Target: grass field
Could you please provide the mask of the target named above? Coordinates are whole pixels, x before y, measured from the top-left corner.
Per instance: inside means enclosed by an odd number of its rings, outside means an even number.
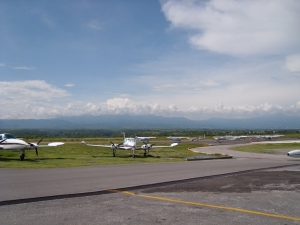
[[[205,144],[199,142],[195,143],[181,143],[177,146],[173,148],[165,148],[151,149],[150,154],[146,157],[143,156],[144,151],[140,150],[135,150],[136,157],[132,159],[131,151],[127,150],[117,150],[116,157],[112,157],[112,150],[109,148],[91,147],[80,144],[82,140],[94,144],[105,144],[109,145],[111,138],[86,138],[82,139],[76,138],[51,138],[47,139],[44,139],[41,144],[45,144],[51,142],[64,142],[65,144],[61,146],[50,148],[39,148],[39,154],[37,157],[34,150],[27,150],[25,160],[21,162],[19,158],[20,153],[10,151],[0,150],[0,168],[59,168],[85,166],[93,166],[115,164],[132,164],[149,163],[185,161],[186,157],[199,155],[198,154],[187,149],[191,148],[206,146]],[[283,149],[287,151],[295,149],[300,149],[300,143],[289,143],[281,144],[269,143],[267,144],[257,144],[233,147],[232,150],[242,151],[247,152],[276,154],[278,151]],[[160,139],[156,139],[152,143],[159,145],[169,145],[172,143],[164,138]],[[112,140],[116,143],[122,143],[122,138],[115,138]],[[26,139],[27,142],[38,142],[40,139]]]
[[[37,157],[34,150],[27,150],[25,160],[21,162],[19,158],[20,153],[4,150],[0,150],[0,168],[59,168],[68,167],[89,166],[93,166],[113,164],[131,164],[146,163],[169,162],[185,161],[185,157],[198,155],[187,148],[205,146],[201,143],[193,143],[189,144],[181,143],[177,146],[173,148],[165,148],[151,149],[150,154],[146,157],[143,156],[144,151],[140,150],[136,150],[135,153],[136,157],[133,158],[130,150],[117,150],[116,157],[113,157],[111,148],[90,147],[81,144],[81,139],[66,139],[45,140],[40,144],[56,141],[61,141],[66,143],[61,146],[49,148],[39,148],[39,154]],[[86,138],[84,141],[95,144],[110,144],[109,139],[101,138],[94,139],[90,138],[91,139]],[[170,145],[171,142],[166,141],[164,142],[155,143],[158,145]],[[114,139],[114,143],[122,143],[122,139]],[[29,142],[38,142],[38,140],[25,140]]]
[[[258,153],[262,153],[275,154],[280,150],[284,149],[284,150],[288,151],[296,149],[300,149],[300,143],[269,143],[267,144],[257,144],[241,146],[233,147],[230,149],[233,150],[247,152]]]

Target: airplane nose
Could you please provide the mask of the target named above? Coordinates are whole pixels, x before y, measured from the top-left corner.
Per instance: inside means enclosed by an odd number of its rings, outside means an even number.
[[[289,156],[289,153],[287,153],[287,156]]]

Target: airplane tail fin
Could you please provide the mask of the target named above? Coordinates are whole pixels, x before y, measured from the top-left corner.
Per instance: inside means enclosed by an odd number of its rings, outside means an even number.
[[[124,131],[120,133],[124,134],[123,135],[123,139],[125,140],[125,132]]]

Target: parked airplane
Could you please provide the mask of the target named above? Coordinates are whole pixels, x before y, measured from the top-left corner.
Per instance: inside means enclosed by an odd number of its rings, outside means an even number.
[[[213,137],[217,142],[221,143],[223,141],[221,140],[226,140],[226,137],[222,136],[220,137]]]
[[[283,135],[258,135],[254,136],[250,136],[250,138],[253,140],[257,140],[263,138],[266,140],[271,140],[276,139],[282,136],[285,136]]]
[[[136,136],[136,140],[139,141],[146,143],[147,143],[151,140],[149,139],[155,138],[157,137],[142,137]]]
[[[294,157],[300,157],[300,150],[293,150],[289,152],[288,151],[287,156]]]
[[[259,135],[254,135],[256,136],[250,136],[250,139],[255,140],[257,140],[261,138],[263,136]]]
[[[268,140],[276,139],[282,136],[285,136],[283,135],[266,135],[261,137],[266,138],[264,139]]]
[[[5,150],[20,151],[20,160],[23,161],[25,157],[25,150],[28,150],[35,149],[36,155],[38,155],[38,148],[41,147],[54,147],[65,144],[62,142],[54,142],[50,143],[47,145],[39,145],[39,144],[42,140],[42,139],[37,143],[33,143],[25,142],[25,141],[21,139],[17,139],[14,135],[7,133],[3,133],[5,134],[0,134],[0,149]]]
[[[196,137],[188,138],[188,140],[193,141],[199,141],[203,139],[199,136],[200,137]]]
[[[230,135],[228,136],[214,137],[215,140],[221,143],[223,139],[224,140],[232,140],[236,141],[241,139],[245,139],[244,140],[248,137],[246,136],[232,136]]]
[[[137,137],[135,138],[126,138],[124,132],[122,132],[123,134],[124,140],[122,144],[116,144],[112,142],[111,141],[111,145],[101,145],[87,144],[86,142],[82,141],[82,144],[89,146],[100,147],[104,147],[113,149],[112,150],[114,158],[116,155],[116,149],[131,150],[132,152],[133,159],[135,156],[135,150],[144,150],[144,157],[146,157],[149,153],[151,148],[162,148],[173,147],[179,144],[177,143],[173,143],[169,146],[154,146],[154,144],[150,144],[146,142],[143,142],[144,144],[140,146],[137,145]]]
[[[167,138],[177,143],[180,143],[181,142],[183,138],[189,138],[187,137],[174,137],[170,136]]]

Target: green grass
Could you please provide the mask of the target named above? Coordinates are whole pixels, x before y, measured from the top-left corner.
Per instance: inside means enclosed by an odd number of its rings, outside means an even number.
[[[62,141],[66,143],[61,146],[49,148],[39,148],[39,154],[37,157],[34,150],[27,150],[25,160],[20,162],[19,157],[20,153],[4,150],[0,150],[0,168],[61,168],[68,167],[93,166],[115,164],[132,164],[149,163],[185,161],[185,157],[197,155],[197,153],[192,152],[187,148],[200,147],[204,145],[200,143],[193,143],[191,144],[181,143],[177,146],[173,148],[165,148],[151,149],[150,154],[146,157],[143,156],[144,151],[140,150],[136,150],[135,153],[136,157],[133,158],[130,150],[117,150],[116,157],[113,157],[111,148],[91,147],[80,144],[82,139],[66,139],[47,140],[43,140],[43,145],[49,141]],[[109,139],[102,138],[92,139],[85,138],[84,140],[88,143],[101,144],[109,144]],[[167,141],[168,142],[161,142],[155,144],[159,145],[169,145],[172,143]],[[118,139],[114,139],[114,143],[122,143],[122,138]],[[36,142],[39,140],[25,140],[32,142]]]
[[[300,143],[270,143],[266,144],[257,144],[241,146],[234,147],[230,148],[230,149],[238,151],[247,152],[257,153],[261,153],[276,154],[278,150],[284,149],[288,151],[291,150],[296,149],[300,149]]]

